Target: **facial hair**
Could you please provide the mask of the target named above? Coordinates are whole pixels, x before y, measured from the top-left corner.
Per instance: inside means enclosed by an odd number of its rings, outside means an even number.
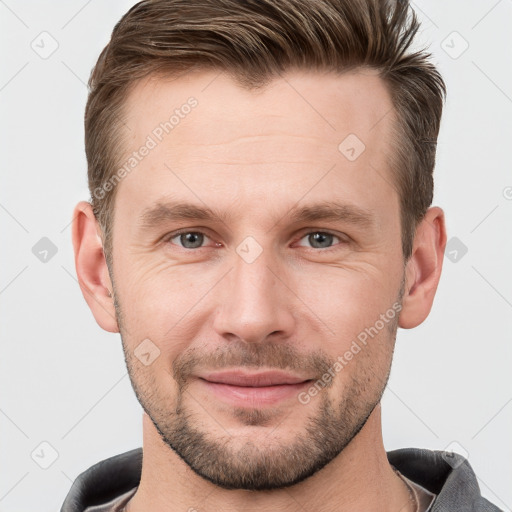
[[[315,397],[313,412],[307,419],[301,433],[286,443],[269,442],[263,446],[254,444],[249,437],[241,444],[240,439],[227,433],[221,437],[212,435],[207,429],[200,427],[203,423],[201,416],[207,414],[202,408],[198,416],[188,406],[193,398],[187,390],[195,368],[222,369],[231,367],[262,368],[307,371],[320,379],[328,369],[333,368],[336,361],[320,350],[303,356],[290,344],[268,341],[260,343],[247,343],[242,340],[235,341],[206,354],[196,354],[194,350],[185,351],[174,360],[170,374],[177,384],[177,392],[174,407],[169,406],[168,394],[162,392],[150,367],[143,369],[130,348],[129,337],[123,324],[122,308],[116,296],[114,286],[114,302],[129,376],[138,401],[153,423],[162,440],[198,475],[223,489],[270,490],[292,486],[315,474],[340,454],[360,431],[381,399],[389,378],[398,324],[398,314],[388,323],[378,339],[368,342],[386,344],[386,350],[376,352],[364,347],[354,358],[355,367],[342,391],[342,396],[330,397],[328,391],[334,383],[335,377]],[[271,426],[276,412],[271,408],[232,407],[232,415],[245,426]],[[385,373],[370,355],[387,355]],[[403,280],[396,303],[401,304],[404,288]]]

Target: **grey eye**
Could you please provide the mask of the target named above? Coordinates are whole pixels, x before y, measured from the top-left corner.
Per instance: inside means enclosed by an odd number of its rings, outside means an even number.
[[[201,247],[204,241],[205,237],[202,233],[196,232],[186,232],[175,236],[174,238],[178,238],[181,246],[187,249],[192,249],[196,248]]]
[[[334,235],[324,232],[314,232],[307,235],[307,239],[310,245],[314,248],[318,248],[320,249],[324,248],[328,248],[332,246],[335,238],[339,238]]]

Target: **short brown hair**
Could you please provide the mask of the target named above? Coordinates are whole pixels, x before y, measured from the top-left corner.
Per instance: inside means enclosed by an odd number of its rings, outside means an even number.
[[[377,70],[390,91],[396,117],[392,147],[395,182],[401,204],[402,247],[405,260],[409,258],[417,224],[423,217],[433,199],[433,175],[437,139],[446,89],[443,80],[425,51],[409,51],[420,24],[406,0],[144,0],[132,7],[115,26],[110,41],[101,53],[89,79],[89,93],[85,115],[85,145],[88,164],[88,178],[92,207],[103,233],[103,242],[107,263],[111,264],[113,211],[116,187],[108,191],[102,188],[117,171],[122,143],[123,108],[129,90],[137,81],[150,75],[176,75],[193,68],[200,68],[225,71],[241,86],[250,89],[261,87],[286,70],[297,69],[342,72],[364,66]]]

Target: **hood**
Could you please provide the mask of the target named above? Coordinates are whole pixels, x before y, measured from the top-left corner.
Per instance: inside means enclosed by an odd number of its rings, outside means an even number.
[[[482,497],[476,476],[469,463],[463,456],[456,453],[415,448],[403,448],[387,452],[388,462],[405,476],[437,495],[430,512],[500,512],[500,509]],[[61,512],[83,512],[89,507],[105,505],[137,487],[140,481],[142,465],[142,448],[138,448],[104,460],[94,465],[79,475],[74,482],[61,508]]]

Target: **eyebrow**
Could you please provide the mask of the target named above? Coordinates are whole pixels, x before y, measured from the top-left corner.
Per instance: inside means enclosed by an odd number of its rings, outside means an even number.
[[[320,221],[344,222],[364,228],[371,228],[375,223],[375,218],[372,212],[352,204],[344,204],[333,201],[327,201],[300,207],[296,205],[289,210],[285,215],[275,221],[274,226],[286,218],[293,223],[302,223]],[[146,208],[139,217],[138,225],[142,230],[153,229],[167,222],[177,222],[185,220],[194,220],[214,221],[225,223],[229,222],[229,215],[217,212],[206,206],[200,206],[190,203],[169,201],[171,202],[158,202],[152,207]]]

